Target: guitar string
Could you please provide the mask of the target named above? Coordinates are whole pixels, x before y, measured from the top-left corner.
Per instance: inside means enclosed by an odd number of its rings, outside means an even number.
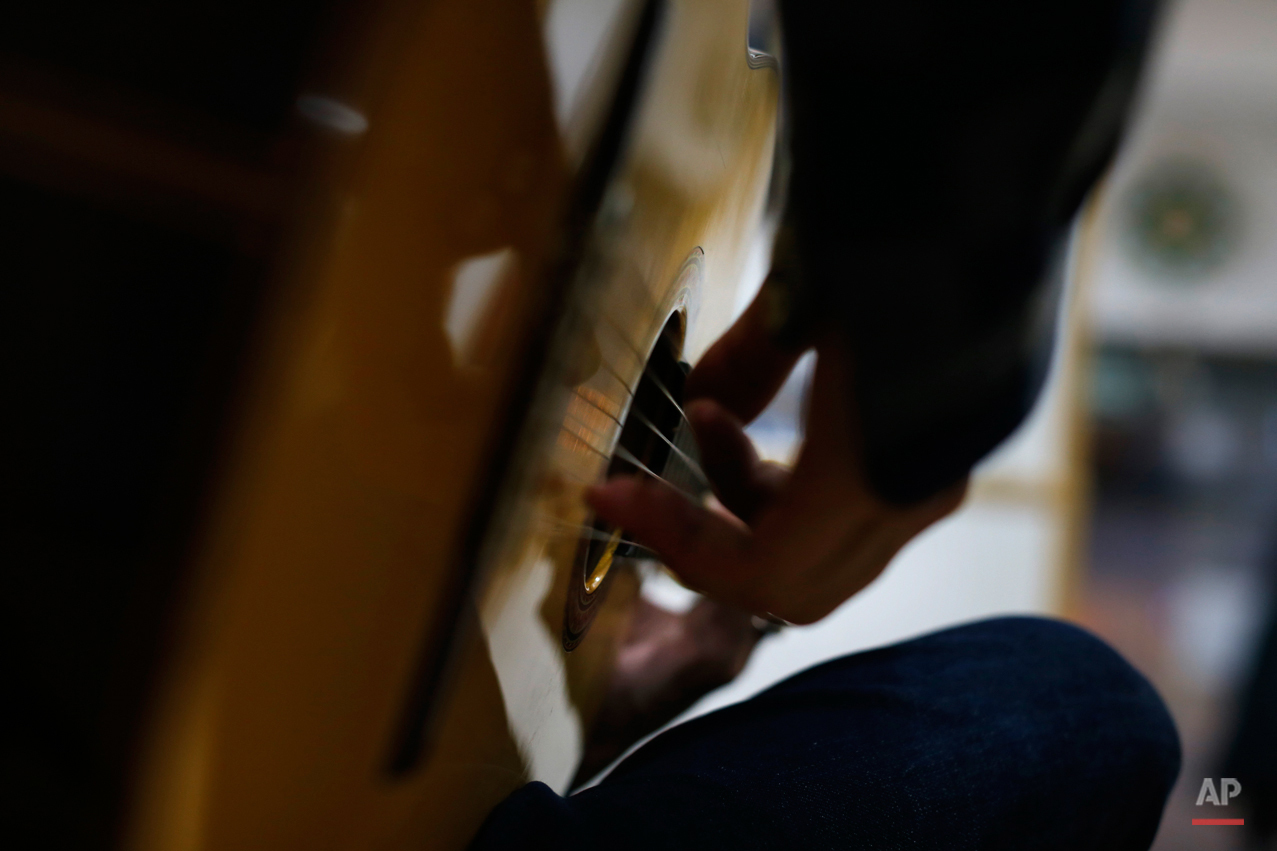
[[[644,367],[642,375],[649,375],[657,386],[678,412],[683,421],[691,425],[682,407],[674,398],[670,391],[655,373],[651,369],[651,363],[645,359],[642,354],[610,317],[605,315],[601,318],[610,326],[616,335],[621,341],[640,362],[644,362]],[[601,359],[602,364],[622,386],[629,396],[633,397],[635,392],[605,359]]]
[[[539,522],[549,526],[554,526],[564,533],[568,533],[586,538],[610,543],[613,536],[587,524],[573,524],[559,521],[546,515],[542,515]],[[647,554],[652,558],[659,559],[659,555],[652,550],[634,541],[623,538],[619,538],[616,543],[626,545]],[[633,558],[642,558],[639,556],[629,556]]]
[[[638,416],[639,422],[659,437],[683,461],[686,468],[706,489],[712,489],[712,485],[704,471],[696,461],[664,435],[656,425],[639,410],[635,408],[630,413]],[[652,476],[665,482],[680,491],[690,496],[693,495],[676,485],[668,479],[657,474],[635,457],[628,449],[618,444],[614,452],[617,456],[638,467]],[[578,432],[568,428],[565,424],[561,429],[578,440],[591,451],[610,460],[610,456],[587,440]],[[593,431],[592,427],[569,412],[565,412],[565,416],[587,431]]]
[[[657,374],[652,370],[650,361],[645,363],[642,375],[648,376],[677,412],[682,420],[690,430],[692,426],[682,407]],[[675,452],[687,462],[694,475],[709,487],[709,481],[700,465],[677,447],[648,421],[644,417],[643,421],[666,441]],[[604,314],[603,319],[637,359],[642,355],[612,319]],[[635,398],[635,392],[605,359],[600,359],[603,365],[622,386],[631,398]],[[636,413],[643,414],[636,409]]]
[[[584,402],[598,410],[618,425],[623,426],[622,422],[618,417],[614,415],[603,406],[589,397],[582,395],[579,391],[574,394]]]
[[[664,441],[682,461],[695,478],[708,489],[713,489],[707,475],[697,460],[693,458],[671,440],[638,408],[633,408],[631,413],[639,417],[640,423],[644,425]],[[668,389],[651,368],[650,363],[645,366],[642,374],[650,377],[662,393],[678,413],[683,422],[691,425],[682,408]],[[600,363],[617,381],[629,396],[636,399],[635,392],[606,359],[601,359]],[[597,403],[578,393],[577,397],[599,410],[619,425],[623,425],[621,421]],[[588,429],[588,425],[573,417],[581,425]],[[636,349],[630,344],[631,350],[637,353]]]
[[[639,422],[663,440],[696,478],[709,489],[710,483],[700,464],[674,443],[638,408],[633,408],[630,413],[639,417]],[[667,478],[657,473],[622,445],[616,445],[614,455],[632,465],[647,475],[666,484],[694,502],[700,503],[700,495],[686,490]],[[540,515],[540,521],[593,540],[612,541],[612,536],[586,524],[568,524],[546,515]],[[678,413],[682,421],[690,426],[687,416],[672,394],[652,369],[650,363],[645,363],[642,375],[648,376]],[[566,425],[561,425],[561,430],[577,440],[590,451],[610,461],[612,457],[595,446],[579,433],[572,430]],[[636,392],[605,358],[599,362],[616,380],[631,399],[636,399]],[[619,425],[624,425],[619,418],[590,398],[578,393],[575,395]],[[659,560],[660,555],[636,542],[622,538],[617,541]],[[604,318],[635,356],[641,356],[639,352],[609,318]],[[566,411],[566,416],[588,431],[595,431],[591,426]],[[644,558],[641,556],[629,556],[629,558]]]
[[[617,444],[614,455],[633,465],[646,474],[665,483],[694,502],[699,502],[699,495],[684,489],[669,479],[655,472],[623,446]],[[575,438],[590,451],[610,461],[612,457],[596,447],[565,425],[561,425],[561,430]],[[576,418],[569,414],[567,416],[575,420]],[[583,426],[588,427],[583,423],[579,423]],[[704,484],[709,485],[708,480]]]
[[[610,326],[623,343],[636,357],[638,361],[646,363],[647,359],[645,355],[639,350],[629,338],[624,329],[619,326],[616,320],[606,313],[601,313],[600,317],[604,323]]]
[[[626,394],[633,398],[635,391],[631,389],[623,377],[605,360],[601,360],[601,364],[616,380],[622,387]]]
[[[560,426],[560,429],[567,434],[576,439],[589,450],[609,461],[611,460],[611,456],[594,446],[582,437],[576,432],[570,429],[565,424]],[[569,418],[572,415],[568,414]]]
[[[681,458],[689,470],[705,487],[712,487],[707,475],[697,460],[688,454],[661,431],[638,407],[631,409],[631,415],[637,416],[639,422],[659,437],[675,454]],[[578,393],[577,397],[598,410],[618,425],[624,427],[624,423],[596,402]],[[593,427],[571,414],[565,414],[587,430],[594,431]]]
[[[641,411],[634,409],[631,414],[638,416],[640,422],[647,427],[665,442],[675,454],[684,461],[687,467],[700,482],[707,487],[712,487],[707,475],[697,460],[687,454],[654,425]]]
[[[617,445],[615,452],[617,457],[633,465],[653,478],[664,482],[685,495],[687,494],[671,482],[655,472],[625,447],[622,445]]]

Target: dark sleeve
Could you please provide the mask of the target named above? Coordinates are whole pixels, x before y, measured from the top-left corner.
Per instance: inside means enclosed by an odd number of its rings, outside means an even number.
[[[587,830],[570,799],[561,797],[543,783],[534,781],[515,791],[492,811],[469,846],[467,851],[510,851],[515,848],[527,851],[588,851],[596,846],[589,839]]]
[[[1049,360],[1057,299],[1046,274],[1051,261],[1061,256],[1070,221],[1117,146],[1147,42],[1154,2],[894,0],[870,3],[781,0],[792,159],[789,205],[803,302],[809,316],[830,317],[850,334],[855,360],[855,388],[870,483],[891,502],[912,503],[958,480],[1022,421],[1039,392]]]

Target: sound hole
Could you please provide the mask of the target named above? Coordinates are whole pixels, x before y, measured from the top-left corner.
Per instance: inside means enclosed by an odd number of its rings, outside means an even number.
[[[655,474],[680,490],[693,495],[699,491],[695,466],[695,446],[681,410],[687,365],[680,361],[684,316],[677,312],[666,324],[648,360],[623,423],[618,444],[607,469],[607,475]],[[643,557],[647,552],[630,541],[624,531],[596,517],[579,544],[565,612],[563,647],[570,651],[580,644],[607,590],[616,561]]]

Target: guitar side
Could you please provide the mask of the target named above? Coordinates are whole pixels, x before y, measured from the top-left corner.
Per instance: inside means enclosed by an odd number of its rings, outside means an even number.
[[[673,317],[684,358],[695,359],[723,328],[769,186],[779,85],[775,72],[747,62],[748,2],[670,2],[628,135],[589,235],[588,256],[566,283],[568,300],[549,328],[528,326],[541,313],[572,185],[554,120],[539,21],[533,4],[506,0],[387,5],[341,98],[367,122],[359,137],[333,146],[285,257],[221,480],[203,532],[173,655],[154,705],[130,820],[128,846],[135,849],[462,848],[494,803],[532,778],[566,791],[638,586],[633,569],[619,563],[599,595],[590,629],[569,653],[562,636],[586,512],[580,493],[605,470],[646,360]],[[447,649],[447,669],[432,697],[419,757],[391,766],[411,693],[461,569],[469,578]],[[512,461],[496,471],[498,523],[487,524],[474,564],[457,564],[502,441],[513,441]],[[533,385],[519,387],[527,357],[540,344],[545,351]],[[509,428],[511,386],[531,394],[514,429]]]

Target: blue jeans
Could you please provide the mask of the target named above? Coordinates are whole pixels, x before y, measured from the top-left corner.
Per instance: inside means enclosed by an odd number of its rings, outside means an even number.
[[[539,782],[520,788],[492,812],[471,851],[495,849],[644,849],[925,849],[932,851],[975,849],[1145,849],[1150,845],[1180,764],[1179,738],[1165,706],[1147,681],[1106,644],[1076,627],[1042,618],[999,618],[946,630],[892,646],[847,656],[801,672],[753,698],[668,730],[627,758],[599,785],[563,799]]]

